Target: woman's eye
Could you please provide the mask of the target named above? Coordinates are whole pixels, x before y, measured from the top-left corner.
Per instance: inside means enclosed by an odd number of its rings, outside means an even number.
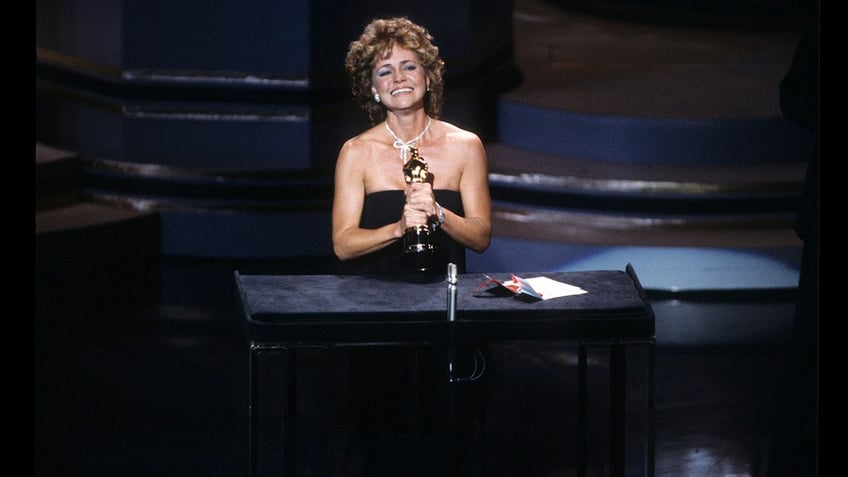
[[[417,69],[417,65],[413,63],[408,63],[404,65],[404,70],[407,71],[412,71],[416,69]]]
[[[379,77],[383,77],[388,75],[391,74],[391,71],[387,69],[383,69],[385,70],[378,70],[377,75]]]

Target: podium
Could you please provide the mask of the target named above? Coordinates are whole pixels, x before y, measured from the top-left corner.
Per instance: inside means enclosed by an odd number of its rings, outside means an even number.
[[[655,328],[653,311],[631,265],[624,270],[608,270],[565,272],[515,273],[523,277],[542,276],[582,288],[587,293],[529,303],[510,297],[476,297],[473,292],[485,278],[482,274],[462,274],[458,275],[454,321],[448,321],[446,280],[417,281],[403,277],[336,275],[242,275],[236,270],[235,281],[243,316],[248,358],[247,451],[248,476],[297,475],[295,418],[297,411],[295,366],[298,350],[354,346],[419,345],[445,346],[520,341],[567,342],[578,346],[577,475],[584,476],[587,471],[587,348],[601,346],[609,349],[609,476],[625,475],[625,469],[639,468],[642,474],[653,477],[654,431],[653,425]],[[627,449],[627,426],[634,421],[627,413],[627,351],[632,345],[646,348],[644,418],[638,449]],[[274,433],[260,432],[271,420],[279,429]],[[282,441],[270,443],[282,452],[268,452],[268,438]],[[284,363],[270,370],[269,363]],[[498,279],[505,274],[489,273]]]

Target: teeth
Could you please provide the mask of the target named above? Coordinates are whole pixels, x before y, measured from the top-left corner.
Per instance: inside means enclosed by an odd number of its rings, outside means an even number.
[[[398,94],[407,92],[411,92],[413,90],[410,88],[405,88],[401,89],[394,91],[391,93],[393,96]]]

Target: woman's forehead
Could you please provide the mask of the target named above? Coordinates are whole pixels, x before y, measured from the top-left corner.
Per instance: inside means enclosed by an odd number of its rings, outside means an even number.
[[[379,65],[391,62],[414,61],[418,61],[418,57],[416,52],[398,45],[395,43],[381,52],[377,59],[377,64]]]

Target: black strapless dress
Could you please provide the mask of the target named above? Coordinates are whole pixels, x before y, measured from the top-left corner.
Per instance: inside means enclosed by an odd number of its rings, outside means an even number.
[[[363,275],[367,274],[386,275],[404,274],[409,272],[402,264],[403,244],[401,240],[381,250],[353,260],[340,263],[340,273]],[[406,200],[403,190],[387,190],[366,194],[360,225],[361,228],[375,229],[397,221],[401,215]],[[441,230],[437,228],[432,236],[441,253],[442,266],[436,267],[440,274],[446,274],[448,262],[456,264],[458,273],[466,273],[466,249],[457,243]],[[452,190],[434,190],[437,203],[459,215],[464,216],[460,193]]]

